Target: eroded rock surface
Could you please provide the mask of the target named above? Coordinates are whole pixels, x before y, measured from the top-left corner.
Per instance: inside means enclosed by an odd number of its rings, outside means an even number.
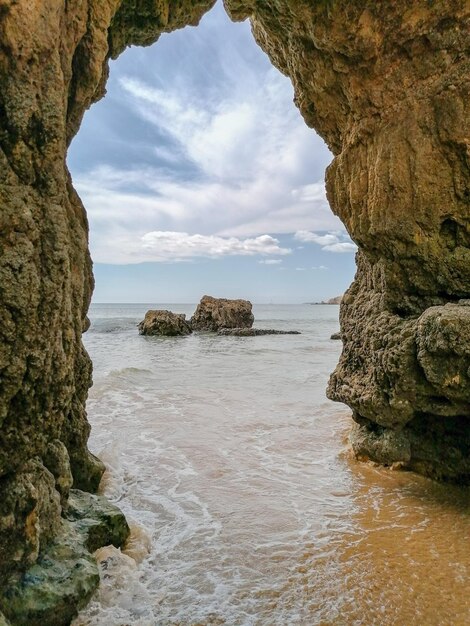
[[[98,586],[100,580],[97,563],[91,553],[104,545],[122,546],[129,534],[129,528],[122,512],[103,497],[79,491],[72,490],[65,513],[56,532],[53,540],[34,565],[23,575],[11,573],[0,589],[0,608],[13,625],[50,626],[68,625],[81,607],[85,606]]]
[[[207,296],[203,296],[195,312],[190,321],[191,326],[194,330],[215,332],[223,328],[251,328],[254,321],[251,302],[240,299],[231,299],[215,298]]]
[[[166,310],[148,310],[143,321],[139,323],[138,327],[140,335],[175,336],[187,335],[192,333],[191,327],[187,321],[185,314],[176,314]]]
[[[89,325],[87,313],[94,284],[88,247],[88,225],[83,205],[73,188],[65,161],[67,146],[78,129],[85,110],[104,94],[109,57],[115,57],[129,44],[149,44],[161,34],[196,22],[215,0],[156,2],[125,0],[86,0],[79,2],[0,0],[0,457],[0,589],[7,575],[33,567],[61,531],[71,478],[75,487],[86,490],[96,490],[105,466],[86,449],[90,428],[86,418],[85,404],[91,381],[91,363],[80,338]]]
[[[352,443],[360,457],[379,458],[386,463],[403,460],[402,449],[409,448],[408,466],[432,476],[466,482],[470,480],[469,430],[470,412],[464,372],[470,367],[469,340],[464,312],[452,314],[452,323],[435,309],[470,296],[470,36],[470,5],[467,0],[443,2],[414,1],[342,2],[338,0],[311,2],[225,0],[234,18],[252,17],[254,36],[278,68],[293,79],[296,101],[306,122],[321,134],[335,156],[326,176],[328,200],[359,247],[357,277],[341,303],[341,334],[344,350],[328,388],[329,397],[352,406],[356,426]],[[445,326],[448,322],[460,337],[460,344],[440,330],[434,341],[435,325]],[[378,449],[387,449],[387,455],[378,455]]]
[[[35,563],[40,553],[54,537],[57,533],[61,523],[61,514],[62,510],[59,492],[55,488],[55,478],[38,459],[31,459],[22,466],[21,470],[0,478],[0,588],[12,570],[24,570]]]
[[[468,372],[469,345],[467,308],[457,301],[470,298],[470,219],[469,146],[470,128],[469,4],[467,0],[440,2],[307,0],[225,0],[233,19],[251,18],[255,38],[275,65],[293,80],[296,103],[307,123],[322,135],[335,156],[326,174],[329,202],[359,247],[357,276],[341,303],[342,358],[329,384],[329,396],[352,407],[361,441],[359,454],[393,462],[409,446],[409,466],[428,475],[470,481]],[[144,0],[85,0],[78,2],[0,0],[0,449],[0,581],[9,573],[31,566],[58,534],[70,484],[69,464],[75,487],[95,490],[104,467],[86,448],[89,430],[84,407],[91,380],[91,363],[80,341],[93,288],[86,216],[65,165],[66,150],[87,108],[104,95],[109,59],[117,57],[129,44],[149,45],[161,34],[196,22],[215,0],[148,1]],[[248,309],[243,321],[207,323],[207,329],[253,325]]]

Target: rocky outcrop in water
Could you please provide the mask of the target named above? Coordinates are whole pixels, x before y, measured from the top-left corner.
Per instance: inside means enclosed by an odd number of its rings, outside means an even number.
[[[144,335],[171,336],[181,336],[191,334],[192,330],[190,325],[186,320],[185,314],[176,314],[166,310],[149,310],[145,315],[144,320],[138,324],[139,334]]]
[[[341,333],[339,332],[335,332],[337,333],[333,333],[330,337],[331,340],[341,340]]]
[[[269,329],[247,328],[221,328],[217,333],[218,335],[223,336],[228,336],[249,337],[253,336],[274,335],[297,335],[302,334],[298,331],[288,331]]]
[[[234,19],[251,18],[254,36],[273,62],[294,83],[296,103],[307,123],[319,132],[335,155],[326,177],[328,200],[359,248],[357,277],[341,303],[342,357],[329,385],[328,396],[352,407],[356,424],[353,444],[360,455],[390,463],[396,460],[427,475],[465,482],[470,481],[468,372],[470,347],[467,306],[457,301],[470,298],[469,124],[470,90],[470,8],[467,0],[378,2],[226,0],[225,5]],[[62,530],[71,470],[74,487],[96,490],[104,466],[86,450],[89,429],[84,406],[91,381],[91,364],[80,338],[89,325],[86,315],[93,287],[86,215],[66,170],[65,154],[86,109],[105,94],[109,58],[115,58],[129,45],[150,45],[163,33],[195,23],[215,0],[150,1],[115,0],[54,3],[3,0],[0,5],[0,358],[0,587],[10,573],[34,566]],[[250,326],[251,308],[243,321],[207,323],[208,328]]]
[[[208,331],[215,332],[223,328],[251,328],[254,321],[251,302],[240,299],[231,299],[215,298],[207,296],[203,296],[195,312],[191,318],[190,323],[193,330]]]

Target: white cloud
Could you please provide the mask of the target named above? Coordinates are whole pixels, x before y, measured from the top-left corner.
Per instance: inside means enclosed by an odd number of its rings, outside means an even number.
[[[325,246],[324,245],[323,250],[336,253],[345,253],[356,252],[358,248],[355,243],[349,242],[339,242],[334,244]]]
[[[294,198],[301,202],[314,202],[318,200],[322,200],[326,199],[325,194],[324,184],[320,182],[316,182],[316,183],[304,185],[304,186],[297,189],[293,189],[291,193]]]
[[[171,258],[206,257],[217,257],[239,255],[245,256],[262,255],[283,255],[291,253],[290,249],[280,247],[278,240],[268,235],[262,235],[255,238],[242,240],[234,237],[227,238],[211,235],[207,236],[198,234],[192,235],[182,232],[167,232],[155,231],[147,233],[142,237],[143,249],[161,257]]]
[[[286,255],[291,253],[291,249],[282,247],[278,239],[268,235],[262,235],[255,238],[240,239],[235,237],[226,238],[213,235],[189,234],[185,232],[165,231],[155,231],[147,232],[137,240],[122,232],[114,232],[110,239],[116,243],[120,253],[115,255],[115,263],[166,262],[178,262],[191,260],[197,258],[219,258],[227,256],[255,256]],[[107,258],[107,251],[104,249],[104,258]],[[96,261],[101,261],[99,254]]]
[[[319,265],[321,266],[314,266],[310,269],[315,270],[328,270],[328,267],[323,265]]]
[[[152,188],[170,208],[178,204],[181,220],[175,226],[184,230],[209,230],[224,236],[253,236],[264,232],[287,233],[304,228],[329,229],[342,227],[329,208],[322,179],[311,182],[312,173],[316,178],[323,178],[323,171],[329,157],[322,140],[306,127],[292,103],[292,88],[289,81],[273,68],[257,77],[247,64],[239,62],[240,68],[232,67],[231,80],[226,79],[226,90],[210,99],[203,93],[188,92],[182,82],[166,84],[164,90],[134,78],[122,77],[119,82],[129,107],[167,139],[175,151],[196,167],[197,176],[183,181],[176,171],[171,179],[162,183],[162,173],[155,172]],[[233,81],[233,75],[249,73],[251,80]],[[168,148],[163,148],[163,156],[168,154]],[[318,159],[322,164],[312,167]],[[159,230],[165,224],[157,224]]]
[[[308,231],[304,230],[300,230],[295,233],[295,239],[301,241],[306,242],[310,242],[315,243],[322,246],[330,245],[338,242],[339,240],[338,235],[334,233],[330,233],[323,235],[319,235],[313,232]]]
[[[241,238],[257,236],[261,233],[289,233],[306,226],[328,229],[332,227],[332,215],[326,204],[313,207],[304,203],[282,205],[283,199],[287,198],[285,180],[273,176],[269,182],[264,179],[254,179],[242,185],[229,184],[220,181],[178,180],[172,178],[168,173],[152,167],[125,170],[100,165],[86,174],[75,176],[75,185],[86,206],[91,222],[90,238],[93,257],[101,262],[117,263],[116,258],[122,258],[122,251],[118,246],[117,239],[112,240],[109,234],[118,228],[123,228],[137,242],[142,235],[150,231],[170,231],[213,234],[225,237],[235,236]]]
[[[304,271],[307,269],[304,267],[296,267],[295,270],[298,271]]]
[[[269,265],[278,265],[282,263],[282,260],[280,259],[264,259],[259,261],[260,264]]]
[[[181,160],[181,153],[176,149],[170,149],[169,147],[161,146],[157,146],[153,148],[154,154],[160,159],[164,161],[171,166],[178,164]]]
[[[321,246],[322,250],[335,253],[357,252],[357,247],[345,233],[341,231],[335,231],[320,235],[314,232],[303,230],[295,232],[294,238],[299,241],[313,243]]]
[[[308,148],[326,151],[321,142],[311,129],[306,128],[292,102],[292,88],[289,81],[276,70],[272,68],[261,77],[257,90],[242,82],[233,84],[230,92],[218,94],[218,98],[208,100],[207,95],[186,91],[181,84],[165,85],[165,90],[124,75],[119,82],[131,108],[142,118],[174,141],[186,155],[205,174],[211,178],[233,181],[252,180],[257,176],[267,176],[275,171],[278,176],[291,178],[290,184],[295,183],[295,175],[300,169]],[[315,202],[324,198],[323,183],[313,183],[297,189],[291,186],[286,192],[300,202]]]
[[[104,163],[101,156],[74,177],[74,183],[82,198],[90,218],[90,239],[93,259],[105,263],[130,262],[141,255],[141,238],[149,232],[184,232],[245,240],[266,233],[286,233],[342,230],[342,224],[329,208],[323,182],[324,170],[331,157],[322,140],[306,126],[292,102],[293,92],[290,81],[269,65],[252,40],[248,25],[233,25],[221,10],[211,24],[203,20],[190,44],[189,33],[180,41],[178,32],[167,39],[179,44],[178,50],[156,44],[155,48],[130,50],[112,65],[108,101],[119,102],[119,120],[124,109],[129,120],[128,138],[134,126],[139,131],[145,163],[125,160],[125,144],[119,147],[120,158]],[[344,241],[328,237],[321,245],[331,245]],[[124,66],[126,55],[139,61]],[[236,30],[239,38],[231,40]],[[142,139],[142,125],[146,130]]]

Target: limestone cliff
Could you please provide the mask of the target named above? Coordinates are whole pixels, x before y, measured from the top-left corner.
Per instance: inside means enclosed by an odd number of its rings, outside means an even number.
[[[104,469],[102,463],[88,452],[86,444],[90,432],[84,407],[91,380],[91,363],[80,338],[89,325],[86,315],[94,286],[88,246],[88,225],[83,205],[73,188],[65,162],[67,146],[78,129],[85,110],[104,94],[109,56],[116,56],[129,44],[149,44],[164,32],[196,22],[215,0],[176,2],[133,0],[90,0],[56,1],[0,0],[0,455],[0,591],[7,588],[6,579],[34,565],[63,527],[68,508],[67,481],[80,489],[95,491]],[[0,598],[0,609],[6,613],[12,599]],[[114,535],[103,533],[103,541],[112,541]]]
[[[353,441],[357,454],[388,463],[400,461],[428,475],[470,481],[470,337],[467,305],[458,301],[470,298],[470,129],[469,0],[395,0],[272,0],[226,0],[226,8],[234,19],[251,18],[255,38],[274,63],[294,84],[297,104],[306,122],[322,135],[335,156],[326,176],[329,202],[359,247],[357,277],[341,304],[342,358],[329,384],[329,396],[352,406],[356,423]],[[30,567],[57,533],[72,477],[76,488],[95,490],[104,467],[85,448],[89,432],[84,406],[91,381],[91,364],[81,342],[93,285],[85,211],[72,186],[65,162],[66,148],[78,129],[85,109],[104,95],[108,60],[116,57],[130,44],[149,45],[163,33],[196,22],[215,0],[42,0],[0,0],[0,419],[0,587],[7,574]]]
[[[310,2],[225,0],[233,18],[251,17],[256,40],[266,50],[275,65],[293,80],[297,103],[306,122],[322,135],[335,156],[326,176],[328,200],[359,247],[357,276],[341,304],[342,357],[327,390],[331,398],[351,405],[356,424],[351,440],[358,455],[386,463],[399,462],[431,476],[466,482],[470,481],[470,338],[467,306],[458,302],[470,297],[470,4],[469,0],[430,1],[369,1],[345,2],[338,0]]]

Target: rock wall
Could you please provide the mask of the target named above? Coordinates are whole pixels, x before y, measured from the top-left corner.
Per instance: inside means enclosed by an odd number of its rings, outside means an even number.
[[[469,0],[377,0],[272,0],[226,0],[226,7],[233,19],[251,18],[255,38],[275,65],[292,79],[298,106],[306,122],[322,135],[335,156],[327,172],[327,193],[332,207],[359,246],[357,277],[342,302],[341,321],[344,350],[329,386],[329,397],[351,405],[356,423],[353,440],[357,454],[388,463],[399,461],[426,474],[468,482],[470,476],[469,387],[470,342],[467,304],[458,302],[470,297],[469,69]],[[0,407],[0,583],[9,572],[30,566],[55,534],[67,499],[70,465],[75,487],[95,490],[104,467],[85,448],[89,432],[85,411],[86,394],[91,382],[91,364],[81,342],[93,284],[87,241],[88,222],[65,165],[66,147],[78,129],[85,109],[104,95],[109,61],[131,44],[149,45],[162,33],[196,22],[215,0],[41,0],[0,0]]]
[[[470,482],[470,334],[469,330],[470,264],[470,9],[469,0],[359,1],[321,0],[310,2],[225,0],[233,18],[251,17],[255,38],[279,69],[292,78],[297,103],[306,122],[322,135],[335,156],[326,176],[328,200],[359,247],[357,276],[341,304],[342,356],[329,384],[328,396],[351,406],[355,422],[351,440],[357,455],[388,464],[398,462],[430,476]]]
[[[77,130],[85,110],[105,93],[108,58],[117,56],[128,44],[147,44],[156,40],[161,32],[197,23],[203,12],[211,7],[215,0],[188,1],[110,0],[74,0],[66,3],[58,0],[0,0],[0,445],[0,592],[7,588],[6,579],[33,566],[64,526],[67,511],[69,482],[81,490],[96,491],[104,468],[101,462],[89,453],[86,446],[89,430],[84,406],[91,381],[91,363],[80,338],[88,326],[87,313],[93,288],[92,266],[88,250],[88,225],[83,205],[73,188],[65,161],[67,147]],[[0,609],[6,613],[11,600],[0,598]]]

